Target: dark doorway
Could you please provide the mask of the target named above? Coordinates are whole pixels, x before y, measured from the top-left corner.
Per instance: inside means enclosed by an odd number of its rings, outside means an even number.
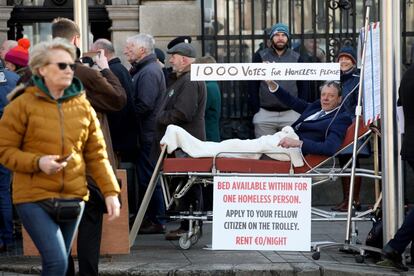
[[[50,24],[55,17],[64,17],[73,19],[73,8],[69,7],[55,7],[33,6],[15,6],[12,11],[10,20],[8,22],[8,39],[16,40],[26,35],[31,39],[33,44],[48,38],[51,36]],[[104,6],[91,6],[89,9],[89,17],[90,29],[94,40],[101,38],[111,39],[111,33],[109,29],[112,25]]]

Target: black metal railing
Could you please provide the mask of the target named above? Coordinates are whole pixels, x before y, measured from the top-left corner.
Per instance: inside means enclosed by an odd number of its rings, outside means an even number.
[[[328,62],[335,61],[339,50],[345,43],[356,47],[360,30],[363,26],[366,8],[364,0],[201,0],[201,15],[203,24],[202,33],[199,38],[202,43],[202,53],[214,56],[218,62],[251,62],[254,52],[267,43],[266,28],[277,22],[283,22],[289,26],[291,34],[291,48],[299,47],[303,41],[308,40],[313,41],[313,55],[321,55],[319,60]],[[251,126],[252,113],[248,107],[248,95],[246,82],[228,81],[220,83],[222,95],[222,138],[226,139],[236,137],[243,138],[252,137]],[[407,10],[414,9],[414,0],[401,0],[403,14],[402,27],[402,38],[403,64],[410,64],[412,59],[411,46],[414,42],[414,29],[412,25],[413,18],[407,20]],[[374,0],[371,9],[370,21],[378,21],[380,13],[380,0]]]

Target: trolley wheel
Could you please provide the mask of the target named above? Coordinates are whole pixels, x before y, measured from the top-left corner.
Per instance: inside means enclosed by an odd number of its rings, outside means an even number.
[[[314,252],[312,255],[312,259],[317,260],[321,259],[320,258],[320,252]]]
[[[355,261],[358,263],[364,263],[365,259],[365,256],[361,255],[356,255],[355,257]]]
[[[199,231],[195,233],[190,237],[191,244],[193,245],[197,243],[201,235]]]
[[[182,249],[186,250],[190,248],[192,244],[191,241],[192,240],[188,238],[188,233],[184,234],[184,235],[180,237],[179,241],[179,245]]]

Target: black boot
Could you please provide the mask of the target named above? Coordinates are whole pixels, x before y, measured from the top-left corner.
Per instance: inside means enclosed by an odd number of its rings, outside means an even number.
[[[398,269],[404,271],[408,271],[408,267],[403,264],[402,261],[402,256],[399,252],[395,250],[387,243],[384,247],[382,251],[384,255],[384,260],[385,261],[377,263],[380,265],[386,265],[390,262],[392,266],[393,266]]]

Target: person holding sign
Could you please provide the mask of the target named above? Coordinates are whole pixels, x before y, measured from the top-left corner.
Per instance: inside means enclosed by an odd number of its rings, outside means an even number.
[[[255,113],[253,120],[256,138],[266,135],[271,135],[279,131],[284,127],[290,125],[298,119],[300,114],[291,109],[277,98],[269,95],[267,86],[265,81],[255,81],[249,83],[249,92],[252,108]],[[286,63],[292,63],[301,62],[299,54],[288,48],[290,33],[288,27],[282,23],[277,23],[271,27],[269,39],[271,43],[270,47],[265,48],[258,54],[253,62]],[[306,100],[310,92],[309,82],[290,80],[279,81],[279,85],[286,91],[293,96]]]
[[[297,147],[301,148],[303,155],[310,154],[315,154],[331,156],[339,149],[344,139],[348,127],[352,122],[350,115],[342,108],[341,99],[341,88],[339,83],[335,81],[328,81],[324,83],[321,89],[321,94],[320,99],[312,103],[308,103],[300,98],[293,96],[278,84],[274,81],[267,81],[268,89],[271,93],[287,106],[302,115],[292,125],[296,133],[299,137],[299,140],[294,139],[287,137],[281,139],[279,145],[286,148]]]
[[[314,154],[331,156],[340,148],[348,128],[352,121],[350,115],[342,108],[341,101],[341,89],[339,83],[334,81],[326,81],[322,87],[321,98],[313,103],[308,103],[302,100],[292,96],[282,88],[275,81],[267,81],[270,91],[282,101],[297,112],[301,113],[300,118],[291,126],[286,126],[280,131],[272,135],[268,135],[255,139],[239,140],[241,139],[231,139],[218,142],[206,142],[191,136],[192,134],[179,127],[173,125],[169,125],[160,144],[167,145],[168,153],[172,153],[175,149],[179,148],[193,158],[209,157],[213,157],[220,153],[220,156],[238,157],[258,159],[263,152],[270,157],[277,160],[287,161],[291,160],[294,166],[298,167],[303,166],[301,152],[305,155],[308,154]],[[288,155],[277,155],[283,153]]]

